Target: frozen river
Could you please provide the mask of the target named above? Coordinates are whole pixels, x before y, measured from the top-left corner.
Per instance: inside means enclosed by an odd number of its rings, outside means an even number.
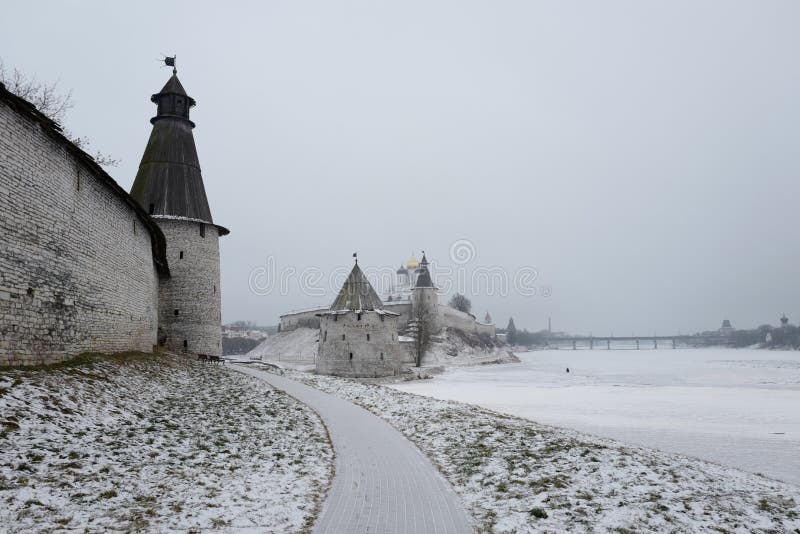
[[[576,429],[598,435],[696,457],[758,473],[800,485],[800,352],[721,349],[606,350],[549,350],[518,354],[523,363],[455,369],[434,379],[396,385],[397,389],[439,398],[467,402],[548,424]]]

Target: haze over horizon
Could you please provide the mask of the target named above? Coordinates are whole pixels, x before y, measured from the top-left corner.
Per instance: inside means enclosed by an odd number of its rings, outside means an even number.
[[[442,268],[461,266],[450,254],[456,243],[475,253],[463,266],[466,277],[480,268],[500,268],[511,277],[529,268],[537,270],[536,295],[469,293],[477,317],[489,310],[500,327],[513,315],[518,328],[542,329],[552,316],[554,329],[600,335],[692,332],[718,327],[724,317],[740,328],[776,321],[782,312],[800,321],[800,288],[796,273],[800,252],[790,229],[800,226],[798,141],[800,72],[796,64],[798,3],[719,1],[656,3],[625,1],[577,4],[449,2],[248,3],[237,9],[183,2],[122,5],[99,2],[51,2],[47,9],[18,2],[5,6],[0,35],[0,56],[7,66],[73,91],[74,105],[64,125],[122,163],[108,172],[129,191],[150,132],[155,107],[148,98],[162,87],[171,72],[158,66],[162,54],[178,54],[178,76],[197,104],[192,113],[203,177],[215,222],[232,230],[221,242],[223,322],[246,319],[273,325],[283,311],[330,303],[338,286],[319,296],[304,294],[297,280],[306,268],[319,268],[318,288],[335,268],[348,269],[357,250],[362,266],[391,270],[422,250]],[[287,290],[256,295],[248,281],[272,259],[290,281]],[[16,20],[37,20],[34,34]]]

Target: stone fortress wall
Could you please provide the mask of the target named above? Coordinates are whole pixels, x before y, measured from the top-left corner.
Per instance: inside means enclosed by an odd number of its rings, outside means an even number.
[[[464,332],[484,336],[495,337],[495,325],[481,323],[472,315],[439,303],[436,307],[436,323],[441,327],[458,329]],[[281,316],[279,325],[281,333],[294,330],[299,327],[314,328],[319,328],[319,319],[317,315],[328,310],[327,307],[312,308],[288,313]],[[399,331],[404,331],[406,326],[411,319],[412,307],[410,301],[402,302],[384,302],[384,309],[401,315],[397,322]]]
[[[23,100],[11,95],[0,85],[0,365],[46,364],[65,360],[85,352],[151,351],[157,341],[159,276],[168,276],[168,269],[163,257],[163,235],[147,215],[97,164],[60,134],[60,129]]]
[[[311,308],[302,310],[292,311],[280,316],[279,327],[279,332],[287,332],[295,330],[298,328],[309,328],[318,329],[320,326],[320,319],[318,315],[329,310],[329,306],[323,306],[321,307]]]
[[[159,342],[172,351],[221,356],[221,309],[219,239],[219,231],[216,226],[200,222],[153,216],[166,237],[167,248],[166,252],[172,276],[161,281],[158,313],[160,336]]]

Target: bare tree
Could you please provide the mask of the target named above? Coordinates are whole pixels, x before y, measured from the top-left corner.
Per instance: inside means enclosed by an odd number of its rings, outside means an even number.
[[[462,312],[467,313],[471,313],[471,301],[465,296],[457,292],[449,301],[448,305],[453,308]]]
[[[409,332],[414,340],[415,362],[415,367],[420,367],[424,355],[427,351],[430,345],[432,331],[431,318],[431,313],[424,301],[420,300],[418,304],[413,309],[413,316],[409,326]]]
[[[49,83],[40,81],[33,77],[29,77],[16,68],[9,70],[5,65],[2,59],[0,59],[0,81],[8,91],[31,103],[43,114],[53,121],[61,125],[68,110],[74,107],[71,90],[65,92],[60,90],[58,81]],[[62,133],[73,143],[87,153],[90,149],[90,144],[88,138],[75,135],[69,130],[62,127]],[[118,165],[120,161],[100,152],[96,151],[93,157],[98,164],[108,167],[113,167]]]

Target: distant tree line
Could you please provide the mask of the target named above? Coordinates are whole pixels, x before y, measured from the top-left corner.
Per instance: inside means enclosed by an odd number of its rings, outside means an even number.
[[[471,302],[464,294],[456,293],[449,301],[448,305],[453,308],[459,311],[466,313],[471,313]]]
[[[543,330],[536,332],[531,332],[526,329],[518,330],[515,325],[513,318],[510,318],[506,329],[498,329],[497,333],[506,334],[506,342],[510,345],[531,346],[546,345],[548,342],[549,331]]]
[[[783,317],[781,326],[774,326],[766,324],[762,325],[755,329],[743,330],[736,330],[732,332],[732,345],[736,347],[746,347],[755,345],[759,345],[766,348],[785,348],[800,349],[800,327],[790,324]]]

